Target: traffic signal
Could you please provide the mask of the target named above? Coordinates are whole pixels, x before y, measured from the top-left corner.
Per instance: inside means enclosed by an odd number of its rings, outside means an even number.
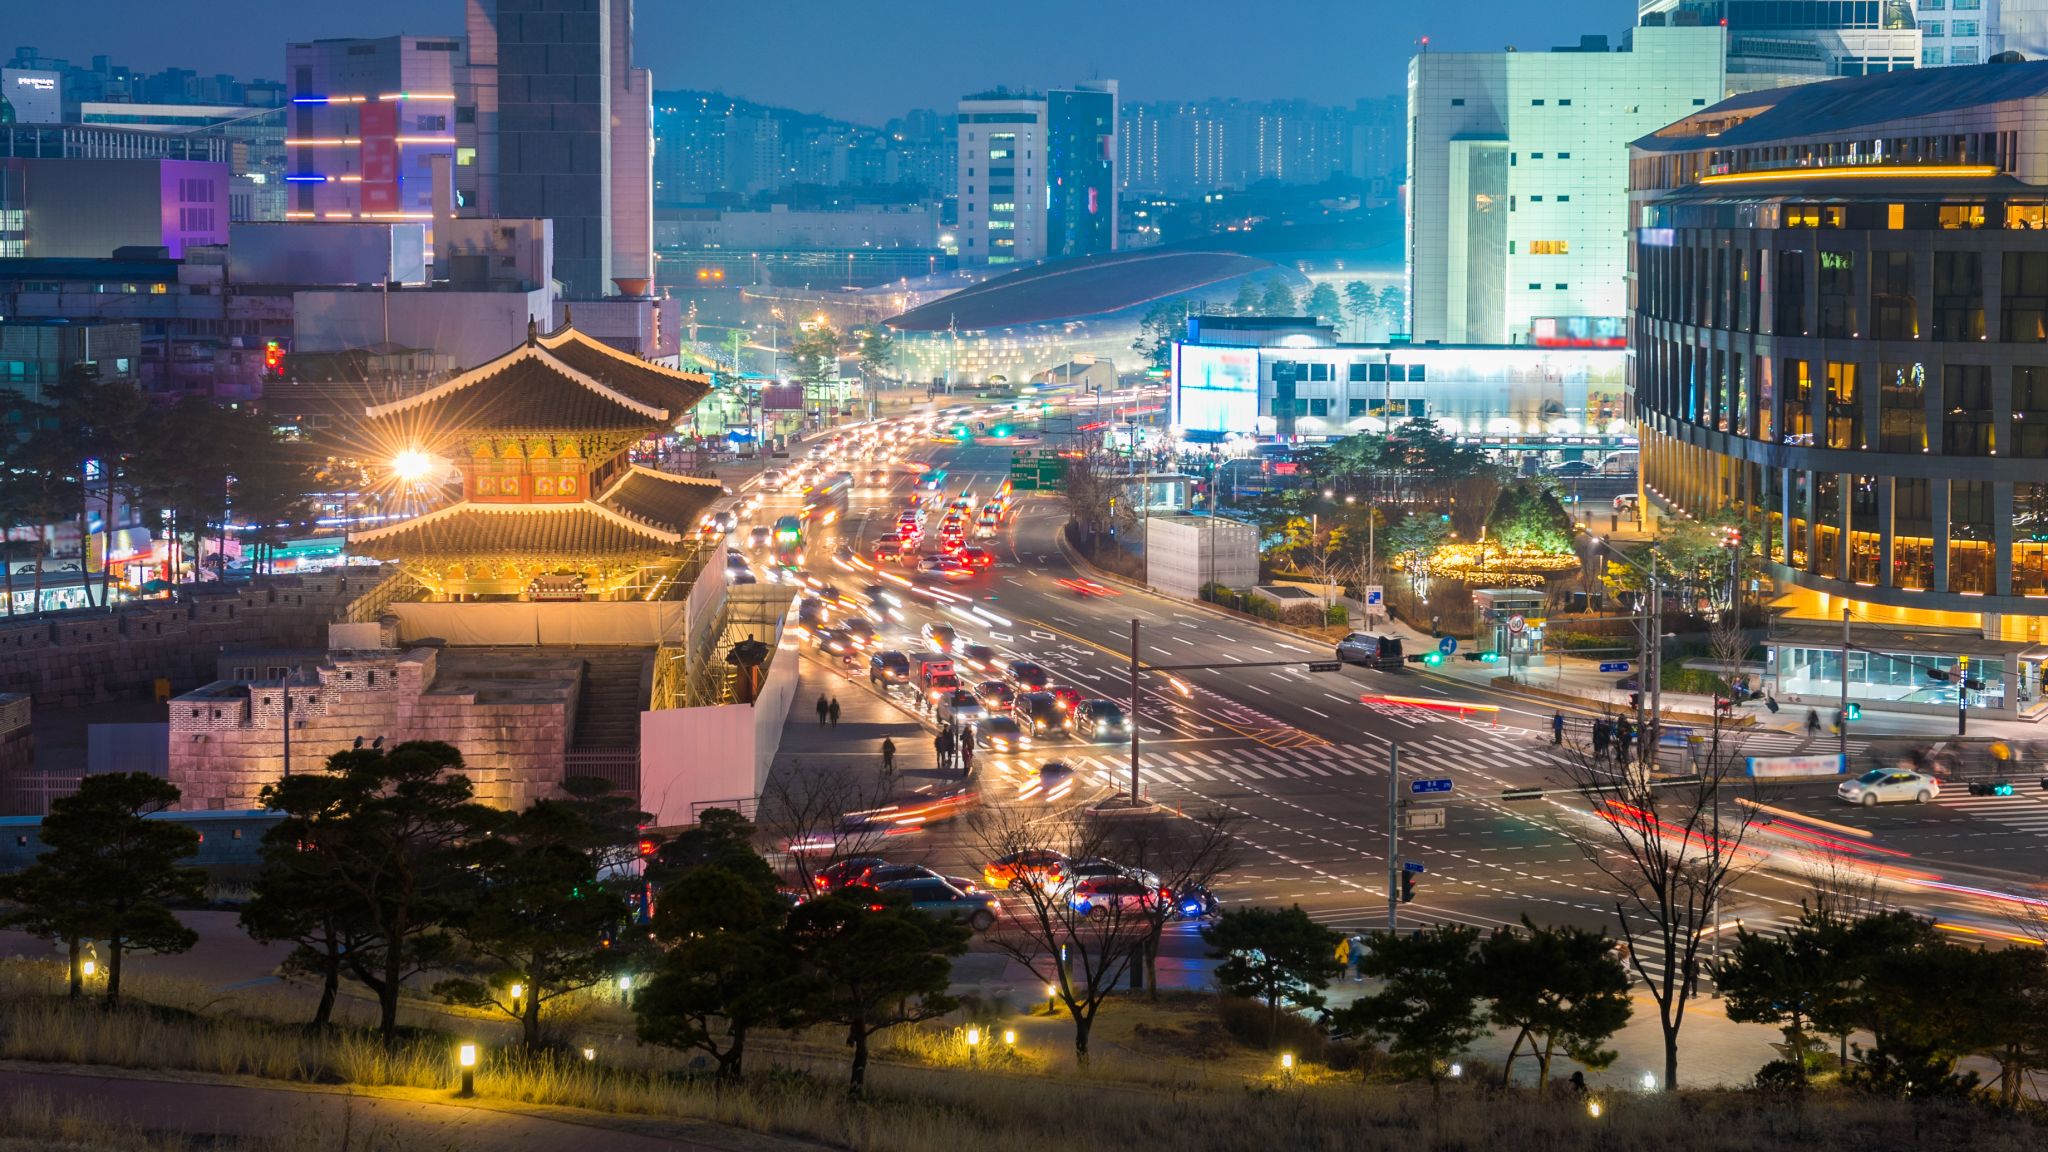
[[[266,372],[272,375],[282,375],[285,358],[285,354],[279,342],[275,340],[269,340],[265,344],[264,363]]]
[[[1855,721],[1862,719],[1862,709],[1860,703],[1850,702],[1847,707],[1846,716],[1849,721]]]
[[[1425,665],[1433,667],[1441,665],[1443,661],[1443,655],[1439,652],[1433,652],[1424,655],[1422,658]]]
[[[1405,871],[1401,874],[1400,883],[1400,903],[1409,903],[1413,901],[1415,893],[1415,873]]]
[[[1640,709],[1642,704],[1642,696],[1640,692],[1630,692],[1629,703],[1629,707],[1632,711]]]

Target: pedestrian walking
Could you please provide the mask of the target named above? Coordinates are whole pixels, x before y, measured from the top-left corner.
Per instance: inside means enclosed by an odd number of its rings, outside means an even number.
[[[960,754],[961,762],[960,773],[963,778],[971,775],[973,767],[973,744],[969,741],[960,745]]]
[[[1554,746],[1561,745],[1565,726],[1565,720],[1560,710],[1554,712],[1551,724]]]
[[[975,745],[974,729],[970,727],[962,727],[958,742],[965,756],[971,758]]]
[[[1627,718],[1623,717],[1617,721],[1615,735],[1618,758],[1625,762],[1629,760],[1636,732],[1634,727]]]
[[[827,697],[821,694],[817,700],[815,708],[817,714],[819,726],[823,727],[827,722],[829,707]]]
[[[940,756],[940,769],[947,771],[952,770],[957,747],[951,727],[946,727],[941,729],[937,739]]]
[[[1819,736],[1821,726],[1817,711],[1810,708],[1808,712],[1805,727],[1809,739]]]
[[[933,743],[936,767],[942,772],[948,770],[948,732],[942,729],[934,736]]]
[[[836,730],[841,714],[841,707],[835,696],[830,701],[828,709],[829,725],[832,729]]]
[[[1607,752],[1612,731],[1612,723],[1609,719],[1602,717],[1594,721],[1592,731],[1592,744],[1596,760],[1604,758]]]
[[[881,745],[882,764],[885,772],[893,772],[895,767],[895,755],[896,749],[892,739],[885,737]]]

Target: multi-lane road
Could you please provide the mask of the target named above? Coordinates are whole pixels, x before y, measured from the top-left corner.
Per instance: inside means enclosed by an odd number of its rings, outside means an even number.
[[[1128,704],[1130,625],[1138,623],[1141,662],[1180,670],[1139,676],[1140,776],[1149,798],[1182,811],[1223,810],[1236,816],[1244,863],[1223,885],[1228,901],[1298,903],[1332,927],[1357,931],[1386,925],[1388,764],[1398,745],[1401,793],[1419,779],[1450,779],[1441,828],[1402,831],[1401,855],[1424,866],[1415,901],[1398,906],[1402,925],[1450,921],[1486,926],[1530,919],[1613,927],[1615,888],[1582,849],[1586,801],[1568,792],[1515,801],[1502,792],[1563,784],[1568,760],[1550,741],[1551,707],[1419,670],[1310,672],[1307,663],[1331,659],[1328,647],[1208,609],[1106,581],[1085,593],[1056,539],[1066,511],[1056,497],[1024,497],[994,543],[999,565],[950,591],[971,598],[979,614],[912,599],[911,633],[924,618],[955,624],[963,639],[1044,664],[1060,682]],[[1834,801],[1832,782],[1778,785],[1761,798],[1787,814],[1750,833],[1754,864],[1722,907],[1724,925],[1767,926],[1797,916],[1817,857],[1878,876],[1889,901],[1992,936],[2011,932],[2015,907],[2007,892],[2033,893],[2048,841],[2048,796],[1944,797],[1932,804],[1855,809]],[[1129,788],[1129,747],[1058,742],[1020,757],[977,757],[979,784],[991,800],[1008,794],[1045,759],[1063,758],[1080,772],[1075,804]],[[945,492],[992,493],[1008,475],[1008,447],[934,445],[926,460],[946,472]],[[839,530],[862,548],[892,525],[912,483],[907,475],[891,491],[861,493]],[[1805,751],[1803,735],[1767,730],[1744,736],[1746,755]],[[1490,705],[1498,711],[1467,714],[1373,700],[1380,695]],[[1194,955],[1201,947],[1189,934],[1177,946]],[[941,862],[968,870],[979,861]]]

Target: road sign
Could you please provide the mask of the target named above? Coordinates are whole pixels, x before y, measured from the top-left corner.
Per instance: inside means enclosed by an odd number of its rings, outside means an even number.
[[[1312,662],[1307,665],[1307,671],[1314,673],[1324,673],[1341,671],[1342,663],[1338,661],[1330,661],[1328,662]]]
[[[1445,809],[1438,807],[1417,807],[1405,810],[1401,814],[1401,825],[1404,829],[1414,831],[1441,829],[1445,827]]]
[[[1365,604],[1369,609],[1384,607],[1384,590],[1382,585],[1368,585],[1365,589]]]
[[[1457,642],[1454,637],[1446,636],[1439,640],[1438,648],[1440,653],[1447,656],[1455,653],[1457,649]]]
[[[1630,670],[1630,663],[1626,661],[1607,661],[1600,664],[1599,671],[1603,673],[1626,672]]]
[[[1507,618],[1506,626],[1509,633],[1518,635],[1523,632],[1526,626],[1524,617],[1518,613]]]
[[[1453,790],[1453,780],[1446,778],[1437,778],[1411,781],[1411,794],[1423,794],[1448,793]]]
[[[1402,860],[1402,870],[1407,873],[1418,874],[1426,873],[1426,868],[1421,862],[1409,860]]]

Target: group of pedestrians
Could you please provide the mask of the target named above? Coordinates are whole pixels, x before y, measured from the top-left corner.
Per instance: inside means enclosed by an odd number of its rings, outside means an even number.
[[[943,772],[957,772],[964,777],[972,772],[975,741],[973,727],[941,725],[934,738],[934,747],[938,769]]]
[[[836,698],[821,694],[818,699],[815,708],[818,718],[818,722],[821,727],[829,727],[836,730],[840,718],[841,710],[840,705]]]
[[[1600,717],[1593,721],[1591,739],[1595,760],[1604,760],[1612,753],[1615,759],[1624,762],[1629,761],[1633,746],[1638,734],[1636,728],[1627,717],[1612,718]]]

